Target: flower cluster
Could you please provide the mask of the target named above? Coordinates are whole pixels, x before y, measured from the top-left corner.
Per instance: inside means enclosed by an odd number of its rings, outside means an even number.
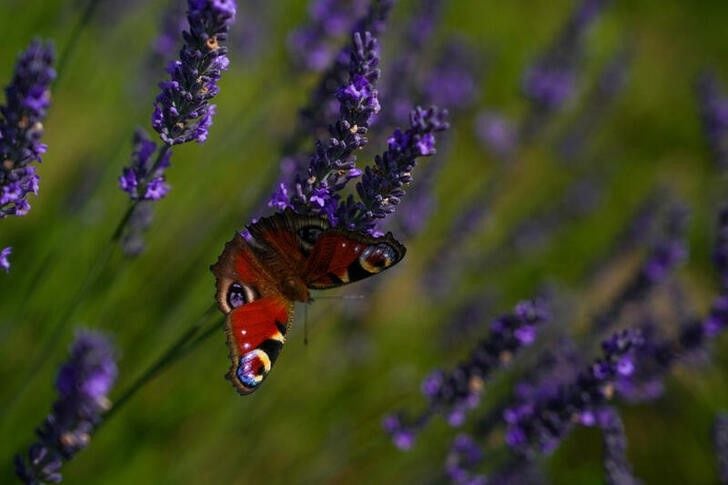
[[[223,71],[230,66],[225,45],[229,28],[235,17],[236,9],[234,0],[188,0],[188,14],[189,30],[183,32],[184,44],[180,52],[180,58],[171,63],[167,69],[171,79],[160,84],[161,91],[154,104],[154,111],[152,117],[152,125],[166,144],[173,145],[193,141],[200,143],[205,141],[216,108],[208,102],[220,92],[217,84]]]
[[[601,428],[603,436],[604,450],[604,458],[603,463],[607,485],[636,485],[640,483],[634,476],[631,464],[630,464],[626,455],[627,449],[627,440],[622,421],[617,410],[611,407],[604,407],[595,413],[595,424]]]
[[[716,163],[724,171],[728,166],[728,98],[714,75],[706,74],[700,78],[697,84],[698,99],[700,112],[708,142]]]
[[[412,171],[418,157],[434,155],[435,151],[435,133],[446,130],[449,126],[446,120],[447,111],[432,107],[426,110],[418,107],[410,115],[410,128],[405,131],[396,130],[388,140],[388,149],[382,154],[376,156],[374,166],[366,168],[361,180],[356,187],[360,200],[356,202],[352,196],[337,207],[337,218],[342,226],[355,230],[365,230],[373,233],[378,219],[382,219],[393,213],[405,192],[404,188],[412,181]]]
[[[630,375],[634,370],[634,353],[644,342],[640,331],[629,329],[617,333],[603,343],[603,356],[595,361],[570,384],[559,390],[557,394],[541,400],[530,401],[513,406],[505,411],[504,418],[507,423],[506,441],[510,448],[519,454],[529,457],[533,455],[552,452],[577,421],[591,425],[594,421],[594,412],[604,405],[613,394],[614,382],[619,375]]]
[[[296,178],[295,193],[289,195],[287,187],[282,183],[271,201],[271,206],[282,209],[291,205],[298,213],[312,213],[325,214],[336,225],[335,212],[338,202],[338,192],[353,178],[360,176],[361,172],[356,166],[356,159],[353,153],[367,143],[366,135],[371,117],[379,111],[380,107],[375,86],[380,74],[378,67],[379,62],[378,45],[376,38],[367,32],[363,35],[354,34],[349,67],[349,80],[336,92],[340,105],[340,119],[329,127],[330,137],[326,142],[317,142],[315,151],[311,158],[306,174],[298,174]]]
[[[576,66],[582,51],[583,38],[588,28],[603,8],[607,0],[583,0],[574,11],[554,45],[526,71],[523,81],[523,90],[525,95],[537,109],[548,112],[558,110],[574,95],[576,87]]]
[[[138,203],[163,199],[170,190],[165,178],[165,172],[170,164],[172,146],[193,141],[204,143],[215,112],[215,106],[208,103],[219,91],[217,83],[229,64],[225,43],[228,31],[235,18],[236,5],[234,0],[188,0],[187,22],[188,30],[181,32],[184,40],[179,59],[172,62],[167,69],[171,79],[160,83],[161,92],[155,100],[152,118],[152,126],[158,133],[163,143],[159,148],[143,130],[136,130],[133,139],[133,149],[130,166],[124,168],[119,179],[119,187],[130,195],[133,204],[114,238],[123,237],[123,249],[127,255],[136,255],[142,251],[144,245],[142,235],[152,222],[152,206],[140,207]],[[167,27],[174,31],[173,19]]]
[[[328,129],[329,125],[336,123],[336,119],[340,117],[341,111],[337,102],[338,94],[343,86],[350,82],[352,53],[358,46],[347,43],[336,55],[329,68],[325,71],[313,92],[309,102],[300,112],[300,125],[298,136],[311,136],[318,137]],[[351,30],[352,38],[356,36],[365,37],[367,32],[373,38],[378,38],[385,28],[394,0],[372,0],[367,11],[354,25]]]
[[[155,163],[152,157],[158,149],[156,143],[149,138],[144,130],[138,129],[133,136],[133,147],[131,165],[123,169],[119,182],[121,189],[129,194],[132,200],[158,200],[164,197],[169,191],[169,185],[165,182],[164,172],[170,165],[171,150],[166,150]]]
[[[483,452],[471,436],[464,434],[459,434],[454,440],[450,450],[446,459],[445,471],[452,483],[460,485],[486,485],[488,482],[484,475],[474,474],[471,470],[474,466],[481,462],[483,458]]]
[[[54,404],[52,411],[37,430],[38,441],[31,446],[26,458],[18,454],[15,459],[17,476],[24,482],[30,484],[45,482],[61,482],[60,470],[63,462],[71,459],[75,454],[88,445],[91,435],[100,422],[102,414],[110,408],[110,403],[107,397],[116,380],[117,368],[111,344],[103,335],[87,332],[83,332],[78,334],[70,350],[70,358],[60,369],[56,380],[57,400]]]
[[[399,448],[408,449],[400,444],[408,441],[410,446],[416,432],[424,426],[435,413],[445,414],[451,426],[459,426],[463,424],[468,412],[479,404],[484,383],[493,372],[509,363],[517,352],[535,341],[537,327],[550,321],[549,311],[542,300],[519,302],[512,313],[501,316],[492,322],[489,336],[479,342],[475,347],[468,360],[460,364],[452,372],[435,371],[422,382],[422,391],[429,401],[428,409],[421,416],[410,423],[405,421],[401,415],[395,415],[385,418],[385,428]]]
[[[54,68],[55,57],[52,45],[34,40],[19,57],[12,80],[5,90],[7,103],[0,107],[0,184],[0,219],[11,215],[24,216],[31,208],[26,198],[29,193],[38,193],[38,177],[30,163],[41,161],[41,156],[48,148],[41,141],[43,133],[43,125],[50,103],[50,86],[56,76]]]

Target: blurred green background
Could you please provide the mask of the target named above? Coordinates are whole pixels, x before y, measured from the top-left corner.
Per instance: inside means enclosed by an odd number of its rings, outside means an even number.
[[[396,408],[421,409],[420,380],[434,367],[450,368],[467,355],[475,337],[485,335],[488,321],[549,282],[570,294],[577,322],[596,311],[620,285],[636,258],[620,258],[611,277],[587,277],[587,270],[604,256],[636,206],[656,187],[665,187],[691,206],[691,259],[677,274],[694,311],[704,313],[717,290],[710,259],[716,211],[728,194],[706,144],[697,109],[693,81],[706,66],[728,81],[728,3],[719,0],[694,3],[666,0],[612,2],[587,38],[584,85],[588,87],[605,61],[628,41],[633,56],[628,82],[585,149],[579,171],[561,163],[553,144],[579,114],[579,101],[570,104],[541,135],[506,166],[476,143],[472,124],[477,108],[497,109],[517,118],[528,108],[518,88],[523,69],[548,46],[572,8],[571,0],[466,1],[448,2],[434,45],[455,33],[470,40],[486,67],[478,86],[478,104],[453,120],[435,189],[438,206],[420,235],[409,241],[406,260],[374,281],[363,302],[323,299],[308,308],[310,344],[303,346],[302,307],[274,372],[259,392],[240,398],[222,377],[229,366],[222,330],[142,389],[62,471],[68,483],[428,483],[442,481],[445,456],[456,431],[437,418],[408,453],[397,452],[381,428],[381,418]],[[122,2],[102,1],[55,89],[45,139],[50,148],[39,170],[42,185],[28,216],[0,221],[0,246],[13,245],[12,272],[0,275],[0,424],[1,481],[11,480],[11,455],[27,446],[54,399],[53,379],[77,327],[90,327],[112,333],[120,353],[118,390],[128,385],[213,303],[214,281],[208,269],[234,231],[248,222],[257,199],[268,192],[277,173],[281,144],[317,77],[290,69],[285,36],[308,18],[304,1],[281,0],[267,4],[260,53],[242,55],[231,38],[231,70],[222,77],[217,116],[206,144],[176,147],[168,177],[173,192],[157,205],[146,252],[132,261],[117,255],[82,300],[30,381],[27,375],[60,316],[66,311],[128,203],[115,181],[130,155],[133,128],[147,126],[162,67],[150,67],[150,47],[156,37],[167,2]],[[666,396],[651,404],[622,407],[635,473],[647,483],[715,483],[716,476],[710,429],[715,412],[728,407],[726,340],[721,338],[713,350],[712,365],[679,368],[670,379]],[[495,254],[518,223],[559,202],[565,187],[586,170],[606,175],[603,198],[592,215],[567,222],[548,243],[479,273],[458,275],[442,297],[429,298],[423,274],[434,259]],[[0,81],[9,81],[17,53],[35,36],[51,38],[62,48],[85,5],[81,2],[0,0]],[[595,430],[576,430],[544,468],[555,483],[602,483],[601,441]],[[443,345],[444,325],[460,301],[486,288],[497,291],[492,314],[456,345]],[[450,239],[451,222],[485,189],[494,190],[493,212],[468,241]],[[382,38],[383,68],[397,51],[396,36],[413,10],[413,1],[396,4],[388,34]],[[361,319],[345,318],[347,306],[365,306]],[[359,158],[362,165],[383,148],[381,142]],[[330,294],[358,294],[356,287]],[[237,22],[247,22],[242,7]]]

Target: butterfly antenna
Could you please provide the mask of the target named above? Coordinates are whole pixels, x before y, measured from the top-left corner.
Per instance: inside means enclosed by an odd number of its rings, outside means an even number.
[[[308,344],[308,329],[307,325],[308,319],[308,304],[306,304],[304,308],[304,345],[307,346]]]
[[[318,296],[317,295],[316,300],[324,299],[339,300],[363,300],[365,297],[365,295],[338,295],[328,296],[324,295],[326,296]]]

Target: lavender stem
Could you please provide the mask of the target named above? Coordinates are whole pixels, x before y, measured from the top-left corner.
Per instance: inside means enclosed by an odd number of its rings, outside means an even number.
[[[75,50],[82,32],[89,23],[98,6],[102,0],[89,0],[87,5],[81,16],[71,32],[70,36],[59,57],[57,68],[56,84],[58,84],[65,72],[65,68],[72,54]]]
[[[175,341],[167,349],[153,364],[149,367],[114,401],[114,405],[105,415],[104,423],[110,418],[146,384],[164,370],[196,348],[206,339],[220,329],[223,323],[223,318],[215,319],[211,325],[201,333],[199,333],[203,328],[209,317],[218,308],[213,305],[204,312],[202,316]]]

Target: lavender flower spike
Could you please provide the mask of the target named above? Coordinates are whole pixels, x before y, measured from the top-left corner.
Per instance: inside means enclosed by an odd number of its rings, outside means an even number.
[[[164,197],[169,191],[169,185],[165,182],[164,170],[169,167],[171,151],[167,149],[157,163],[153,163],[152,156],[157,151],[157,145],[151,140],[143,130],[139,129],[135,133],[133,139],[133,149],[131,166],[124,168],[119,181],[121,189],[129,194],[132,200],[158,200]]]
[[[201,143],[205,141],[216,108],[208,102],[220,92],[217,84],[223,71],[229,67],[226,48],[223,44],[227,38],[227,33],[235,17],[236,7],[234,0],[188,0],[188,14],[189,30],[183,32],[184,44],[180,52],[180,59],[172,62],[167,69],[171,79],[160,84],[161,91],[155,102],[152,118],[152,125],[166,144],[172,145],[195,141]]]
[[[465,421],[467,413],[479,404],[485,381],[498,369],[506,365],[521,348],[531,345],[535,340],[537,327],[550,320],[550,313],[544,301],[536,300],[519,302],[512,313],[501,316],[492,322],[489,336],[478,342],[467,361],[463,362],[450,372],[436,371],[429,375],[422,383],[422,391],[429,401],[428,409],[415,419],[406,421],[401,414],[392,415],[385,418],[384,425],[385,430],[392,438],[396,446],[401,449],[408,449],[414,440],[416,432],[422,429],[436,413],[445,414],[450,425],[459,427]],[[404,436],[410,445],[406,447],[401,446]]]
[[[410,115],[410,127],[405,133],[397,129],[388,141],[388,148],[383,154],[376,157],[374,167],[367,167],[361,181],[357,185],[357,192],[361,201],[355,202],[351,196],[337,208],[337,217],[341,225],[351,230],[365,230],[373,234],[377,219],[382,219],[394,212],[405,192],[404,187],[412,181],[412,173],[417,157],[434,155],[435,151],[435,133],[446,130],[449,126],[446,120],[448,111],[433,107],[426,110],[418,107]]]
[[[8,273],[10,269],[9,257],[12,252],[12,248],[10,246],[0,250],[0,268],[4,269]]]
[[[340,104],[340,112],[338,121],[329,128],[331,138],[326,142],[318,141],[306,174],[296,176],[296,191],[290,195],[289,204],[298,213],[326,214],[333,225],[337,225],[335,212],[338,202],[338,193],[351,179],[361,175],[361,171],[355,167],[356,157],[352,154],[368,142],[366,136],[371,117],[379,111],[380,107],[375,86],[380,74],[378,67],[379,61],[377,39],[367,32],[363,35],[356,33],[353,38],[354,46],[351,52],[348,83],[340,87],[337,94]],[[284,186],[274,196],[273,204],[280,208],[285,204],[281,199],[286,195]]]
[[[52,46],[36,40],[31,43],[18,59],[12,81],[5,89],[6,97],[6,104],[0,107],[0,184],[0,219],[12,215],[23,216],[31,209],[26,197],[29,193],[38,194],[38,177],[30,163],[41,161],[41,156],[48,147],[40,141],[43,134],[43,123],[50,105],[50,86],[56,75],[54,68],[54,52]]]
[[[595,422],[594,413],[602,407],[614,393],[614,383],[618,376],[631,374],[634,370],[634,358],[632,354],[643,345],[643,338],[641,332],[632,329],[619,332],[603,343],[603,356],[595,361],[571,383],[560,390],[558,394],[523,402],[504,411],[504,418],[508,424],[506,442],[511,449],[521,456],[531,458],[538,454],[547,454],[553,451],[577,421],[589,426]]]
[[[110,342],[101,334],[89,332],[80,332],[71,347],[69,360],[60,368],[56,381],[58,396],[50,414],[36,431],[39,440],[30,447],[27,458],[19,454],[15,456],[16,473],[25,484],[35,484],[44,482],[59,483],[62,479],[60,469],[63,462],[71,459],[75,454],[88,445],[92,433],[101,420],[101,415],[111,407],[107,397],[117,377],[117,367]]]

